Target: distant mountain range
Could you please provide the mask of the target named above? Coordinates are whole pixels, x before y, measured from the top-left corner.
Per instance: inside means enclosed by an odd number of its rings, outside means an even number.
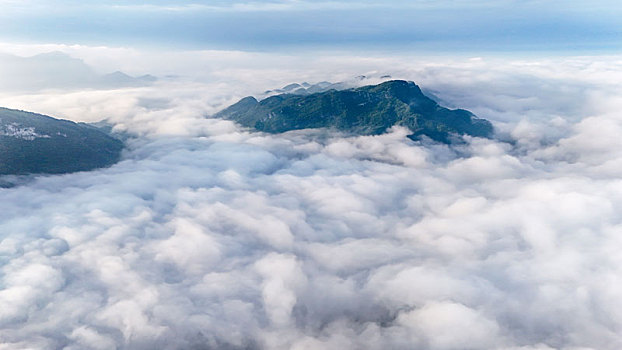
[[[62,52],[50,52],[28,57],[22,57],[8,54],[0,53],[0,91],[29,91],[47,89],[72,89],[91,88],[110,89],[128,87],[146,86],[154,83],[158,79],[151,75],[145,75],[134,77],[119,71],[108,74],[100,74],[94,70],[82,60],[74,58]]]
[[[386,75],[367,76],[363,75],[357,76],[348,80],[335,83],[324,81],[313,84],[307,82],[299,83],[291,83],[279,89],[267,90],[263,93],[266,97],[278,94],[290,94],[305,95],[332,90],[343,90],[358,87],[364,85],[370,85],[369,83],[389,80],[392,76],[384,74]],[[369,84],[362,84],[366,82]]]
[[[342,90],[347,89],[352,87],[351,84],[345,82],[333,83],[324,81],[314,84],[310,84],[306,82],[300,83],[295,83],[289,84],[280,89],[268,90],[263,93],[267,95],[282,94],[290,94],[305,95],[332,90]]]
[[[259,101],[253,97],[246,97],[215,115],[217,117],[235,121],[244,126],[271,133],[276,133],[309,128],[329,128],[358,135],[375,135],[385,133],[390,127],[397,125],[406,127],[412,131],[410,138],[418,139],[424,136],[439,142],[448,143],[461,140],[462,135],[481,137],[491,137],[493,133],[492,124],[488,121],[477,117],[471,112],[461,109],[452,110],[441,106],[433,100],[424,95],[419,87],[414,83],[401,80],[392,80],[380,84],[342,90],[332,88],[325,90],[332,85],[316,85],[319,92],[310,91],[313,85],[289,85],[283,89],[291,92],[269,97]]]
[[[56,174],[90,170],[111,165],[118,161],[124,143],[91,125],[56,119],[48,116],[12,109],[0,108],[0,175],[12,174],[16,175],[46,173]]]

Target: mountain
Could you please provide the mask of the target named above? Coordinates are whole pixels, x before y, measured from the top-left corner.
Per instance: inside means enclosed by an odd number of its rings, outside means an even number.
[[[123,147],[123,143],[95,127],[82,123],[78,124],[70,121],[56,119],[48,116],[12,109],[0,108],[0,175],[11,174],[62,173],[90,170],[111,165],[118,161]]]
[[[401,80],[393,80],[379,84],[344,90],[331,90],[304,95],[294,94],[279,94],[259,101],[253,97],[246,97],[214,116],[235,121],[244,126],[271,133],[278,133],[294,130],[310,128],[330,128],[358,135],[375,135],[384,133],[389,128],[395,125],[407,127],[413,132],[409,137],[416,140],[424,135],[436,141],[447,143],[460,139],[461,134],[482,137],[491,137],[493,133],[492,124],[488,121],[477,117],[469,111],[461,109],[451,110],[441,106],[423,94],[420,88],[414,83]]]

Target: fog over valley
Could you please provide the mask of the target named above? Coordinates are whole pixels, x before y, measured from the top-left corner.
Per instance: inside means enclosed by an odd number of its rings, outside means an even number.
[[[300,54],[229,51],[157,51],[89,46],[2,44],[1,67],[19,67],[0,82],[0,106],[81,122],[105,121],[126,140],[120,161],[110,167],[61,175],[3,176],[0,181],[14,186],[0,189],[0,349],[619,349],[622,345],[622,213],[622,95],[622,60],[617,56],[508,59],[493,56],[454,58],[406,55],[325,53],[315,58]],[[449,145],[425,139],[413,142],[406,127],[395,126],[383,135],[358,136],[327,129],[296,130],[280,134],[263,133],[211,116],[248,95],[262,98],[291,83],[343,82],[352,87],[375,84],[392,79],[415,81],[427,95],[446,107],[466,109],[491,122],[496,132],[492,139],[464,136],[465,142]],[[58,65],[28,74],[28,61],[62,60]],[[102,79],[113,72],[124,79]]]

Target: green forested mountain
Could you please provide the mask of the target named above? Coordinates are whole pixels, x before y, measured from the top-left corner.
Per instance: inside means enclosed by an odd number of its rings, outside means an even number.
[[[3,108],[0,108],[0,174],[66,173],[78,171],[90,170],[95,168],[108,166],[118,161],[123,143],[92,126],[28,112]]]
[[[441,106],[423,94],[419,87],[412,82],[393,80],[377,85],[344,90],[332,90],[306,95],[284,94],[274,96],[258,101],[253,97],[247,97],[215,115],[218,117],[235,121],[244,126],[271,133],[278,133],[291,130],[326,127],[359,135],[373,135],[383,133],[393,125],[405,126],[414,132],[408,137],[415,139],[423,135],[440,142],[449,143],[454,136],[467,135],[482,137],[490,137],[493,132],[492,124],[484,119],[478,118],[470,112],[462,109],[451,110]]]

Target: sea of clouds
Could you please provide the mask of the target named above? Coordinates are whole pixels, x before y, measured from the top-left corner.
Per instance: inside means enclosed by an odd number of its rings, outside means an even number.
[[[162,53],[159,57],[127,49],[53,47],[80,58],[102,73],[119,70],[136,75],[151,73],[160,78],[150,86],[82,89],[49,88],[24,92],[0,91],[0,105],[82,121],[108,120],[119,131],[134,133],[120,162],[108,169],[64,175],[35,177],[16,187],[0,189],[0,349],[619,349],[622,345],[622,213],[622,86],[622,59],[618,57],[585,57],[538,60],[395,58],[336,55],[315,58],[229,52]],[[475,139],[456,147],[410,141],[405,129],[395,128],[385,135],[356,137],[317,130],[271,135],[249,131],[229,122],[204,117],[243,97],[294,82],[343,81],[362,74],[370,77],[357,84],[376,83],[383,74],[414,81],[446,106],[465,108],[493,122],[502,141]],[[119,60],[101,64],[102,52]],[[11,47],[10,54],[19,55],[28,47]]]

